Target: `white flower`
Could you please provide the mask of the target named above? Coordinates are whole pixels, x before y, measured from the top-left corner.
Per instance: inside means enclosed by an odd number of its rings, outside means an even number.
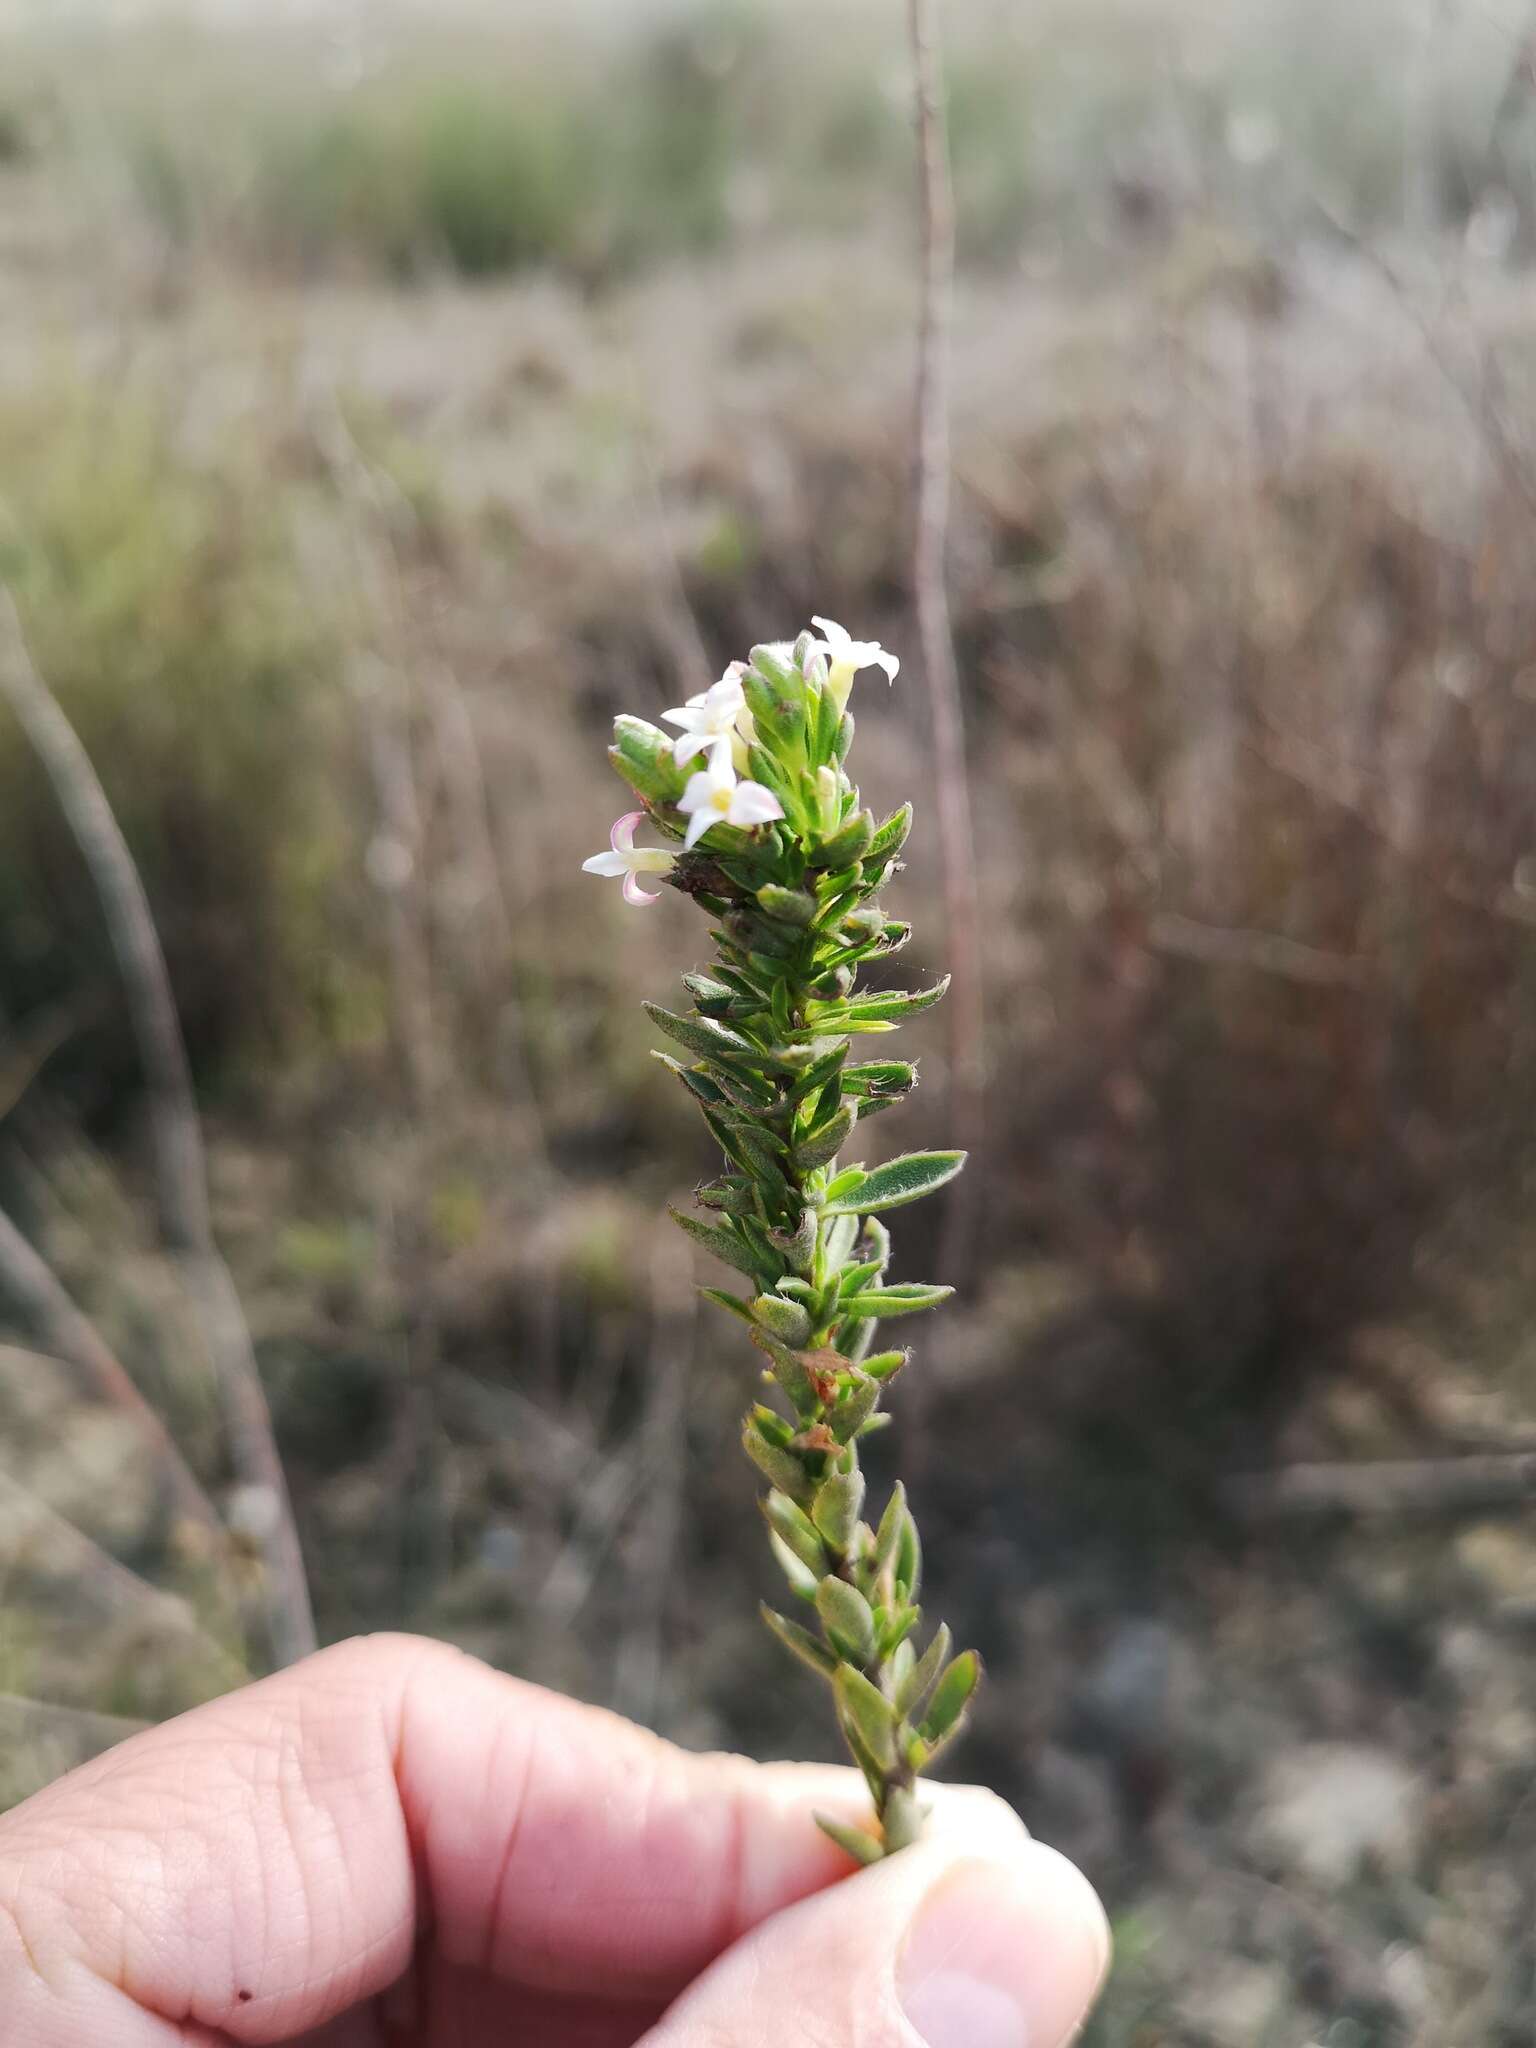
[[[747,828],[780,819],[785,814],[776,795],[755,781],[737,781],[728,739],[712,748],[708,768],[692,775],[677,806],[689,819],[684,846],[690,848],[713,826],[723,823]]]
[[[634,829],[644,820],[645,812],[637,811],[618,818],[612,829],[610,852],[597,854],[583,862],[583,871],[606,877],[623,877],[623,894],[626,902],[638,907],[657,901],[657,894],[643,890],[636,880],[639,874],[657,874],[669,871],[676,857],[672,852],[653,848],[635,848],[633,843]]]
[[[819,628],[823,637],[816,645],[816,651],[825,656],[830,664],[826,688],[840,710],[845,706],[856,674],[865,667],[878,666],[884,670],[889,682],[894,682],[900,667],[898,658],[884,650],[878,643],[854,641],[840,624],[824,617],[813,616],[812,624]]]
[[[680,766],[697,754],[736,734],[744,719],[749,720],[740,679],[746,665],[737,661],[707,690],[688,699],[685,705],[662,713],[663,719],[684,728],[673,742],[675,762]]]

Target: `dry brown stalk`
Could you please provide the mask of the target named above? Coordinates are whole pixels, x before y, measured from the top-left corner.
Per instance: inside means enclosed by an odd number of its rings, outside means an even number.
[[[912,573],[923,667],[931,713],[945,911],[953,973],[949,1021],[950,1084],[956,1144],[972,1149],[981,1135],[985,1055],[979,904],[972,805],[965,747],[964,713],[946,585],[952,466],[950,440],[950,354],[955,228],[940,62],[937,0],[908,0],[908,21],[914,80],[919,176],[921,287],[914,431],[915,508]],[[952,1284],[963,1284],[974,1248],[973,1199],[977,1182],[963,1179],[949,1192],[940,1261],[941,1274]],[[911,1440],[921,1442],[923,1431],[914,1427]]]
[[[0,687],[46,771],[97,889],[125,988],[128,1011],[148,1087],[161,1232],[200,1315],[228,1431],[231,1461],[242,1485],[256,1489],[266,1507],[258,1540],[264,1563],[272,1652],[279,1665],[309,1654],[316,1642],[310,1599],[292,1508],[255,1355],[233,1280],[213,1238],[203,1137],[169,975],[142,880],[85,748],[32,661],[14,602],[0,590]]]

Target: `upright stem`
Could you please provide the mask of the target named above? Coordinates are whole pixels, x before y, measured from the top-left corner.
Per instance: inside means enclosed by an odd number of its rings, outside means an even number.
[[[945,913],[953,965],[949,1041],[952,1103],[958,1144],[969,1149],[981,1136],[985,1071],[984,1008],[974,826],[965,747],[964,715],[947,590],[947,554],[950,514],[950,328],[953,291],[955,228],[940,61],[937,0],[908,0],[908,21],[914,74],[921,236],[921,297],[914,428],[914,486],[913,581],[924,673],[931,709]],[[962,1283],[974,1248],[972,1182],[964,1179],[949,1191],[940,1266],[945,1278]]]

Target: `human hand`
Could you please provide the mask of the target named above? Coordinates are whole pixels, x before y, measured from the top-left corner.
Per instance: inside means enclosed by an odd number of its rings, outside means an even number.
[[[855,1821],[866,1802],[855,1772],[689,1755],[622,1721],[496,1674],[451,1649],[406,1637],[357,1640],[125,1743],[0,1819],[0,2039],[6,2048],[221,2048],[297,2042],[313,2048],[763,2048],[1059,2048],[1082,2019],[1103,1973],[1109,1947],[1102,1913],[1084,1879],[986,1792],[937,1786],[930,1839],[857,1874],[811,1823],[817,1807]]]

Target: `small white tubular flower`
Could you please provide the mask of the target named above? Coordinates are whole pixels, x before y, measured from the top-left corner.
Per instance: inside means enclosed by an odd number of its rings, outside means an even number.
[[[827,688],[839,709],[845,708],[855,674],[866,667],[877,666],[883,669],[889,682],[894,682],[900,667],[899,659],[876,643],[854,641],[840,623],[814,615],[811,623],[821,631],[822,638],[816,647],[829,663]]]
[[[719,680],[707,690],[688,699],[685,705],[664,712],[661,717],[683,729],[674,741],[674,758],[679,767],[697,754],[734,735],[746,710],[740,676],[745,664],[733,663]]]
[[[783,818],[783,808],[774,793],[754,781],[737,781],[728,742],[714,746],[707,769],[693,774],[677,806],[689,819],[684,845],[691,849],[703,835],[714,826],[722,823],[746,828]]]
[[[670,870],[676,857],[672,852],[654,848],[635,848],[633,842],[635,827],[644,821],[645,812],[637,811],[620,817],[611,830],[611,851],[593,856],[582,863],[583,871],[606,877],[623,877],[623,894],[626,902],[637,907],[655,902],[658,895],[640,888],[637,878],[640,874],[661,874]]]

